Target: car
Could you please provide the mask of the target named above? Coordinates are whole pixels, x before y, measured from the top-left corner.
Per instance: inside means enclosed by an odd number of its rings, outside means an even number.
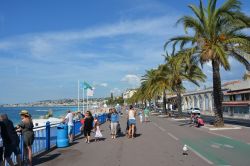
[[[199,108],[193,108],[191,111],[191,113],[196,114],[200,114],[201,113]]]
[[[193,113],[198,114],[200,114],[200,109],[198,108],[189,108],[191,109],[187,109],[187,113],[189,114]]]

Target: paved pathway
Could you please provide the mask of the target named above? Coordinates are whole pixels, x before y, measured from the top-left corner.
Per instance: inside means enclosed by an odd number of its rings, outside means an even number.
[[[152,118],[157,124],[161,129],[163,125],[165,130],[169,133],[176,138],[177,138],[180,143],[186,144],[190,147],[201,157],[209,163],[215,165],[226,165],[245,166],[249,165],[250,161],[249,155],[250,153],[250,146],[247,139],[249,137],[243,138],[240,136],[244,136],[246,131],[249,133],[249,129],[245,128],[242,130],[231,130],[218,132],[217,130],[212,132],[208,130],[203,128],[199,128],[191,127],[186,123],[189,121],[176,122],[164,119]],[[228,135],[232,135],[234,137],[229,137]],[[237,132],[238,136],[235,136]]]
[[[113,140],[110,137],[108,128],[107,123],[101,126],[103,133],[106,138],[104,141],[97,142],[93,142],[87,145],[82,138],[75,141],[76,143],[70,147],[61,149],[57,149],[45,155],[40,158],[35,160],[35,165],[44,166],[81,166],[83,165],[90,166],[161,166],[169,165],[170,166],[206,166],[210,164],[205,161],[192,152],[190,152],[188,156],[182,156],[182,150],[183,144],[175,140],[173,136],[169,135],[167,131],[163,128],[159,127],[156,122],[150,122],[142,125],[138,123],[138,137],[134,139],[128,139],[124,136]],[[123,132],[126,123],[124,117],[121,122]]]

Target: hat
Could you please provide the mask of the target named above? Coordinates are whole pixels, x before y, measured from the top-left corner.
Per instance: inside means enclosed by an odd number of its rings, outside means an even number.
[[[23,110],[18,114],[22,115],[27,116],[29,117],[30,115],[28,111],[27,110]]]

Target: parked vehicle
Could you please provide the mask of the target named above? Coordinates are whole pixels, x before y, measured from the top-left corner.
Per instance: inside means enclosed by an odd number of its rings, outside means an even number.
[[[191,109],[187,109],[187,113],[190,114],[200,114],[201,113],[199,108],[189,108]]]

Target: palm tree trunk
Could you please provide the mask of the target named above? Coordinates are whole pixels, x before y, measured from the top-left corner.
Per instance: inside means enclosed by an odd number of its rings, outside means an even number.
[[[219,63],[217,61],[213,60],[212,62],[213,74],[213,91],[214,103],[214,107],[215,119],[214,124],[216,127],[220,127],[224,126],[223,114],[222,105],[222,98],[221,83],[220,72]]]
[[[178,114],[180,116],[182,116],[182,100],[181,93],[178,89],[177,94],[177,100]]]
[[[167,102],[166,95],[166,91],[164,89],[163,94],[163,112],[166,113],[167,111],[166,106]]]

